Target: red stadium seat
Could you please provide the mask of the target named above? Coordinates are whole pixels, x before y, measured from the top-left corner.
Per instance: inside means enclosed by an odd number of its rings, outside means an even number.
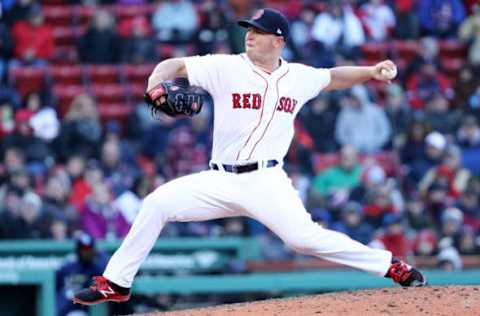
[[[84,79],[83,72],[81,67],[76,65],[54,65],[49,68],[51,78],[54,84],[64,84],[79,85],[83,84]]]
[[[155,8],[152,5],[148,4],[134,4],[130,5],[118,4],[113,6],[113,12],[119,20],[121,20],[127,18],[133,18],[133,17],[141,15],[149,17],[154,11]]]
[[[443,41],[439,41],[439,51],[440,57],[445,58],[465,58],[467,54],[466,45],[461,42],[457,40],[441,40]]]
[[[85,27],[89,24],[94,13],[98,8],[96,6],[88,5],[77,5],[74,7],[75,17],[75,24],[79,26]]]
[[[145,92],[146,88],[146,84],[144,83],[140,84],[128,84],[128,91],[130,99],[133,104],[136,104],[142,101],[143,100],[143,96]]]
[[[64,46],[75,46],[77,42],[77,33],[75,29],[73,27],[69,26],[57,26],[53,28],[53,33],[55,44],[55,45]]]
[[[466,62],[464,58],[450,58],[444,57],[442,58],[441,59],[441,63],[442,67],[447,75],[452,79],[456,79],[459,75],[460,69],[464,66]]]
[[[45,22],[50,25],[54,27],[65,26],[72,26],[74,17],[73,7],[69,5],[44,5],[42,9],[45,18]]]
[[[387,58],[388,52],[388,45],[384,43],[377,43],[374,42],[370,43],[366,43],[361,46],[361,50],[363,54],[363,58],[369,60],[375,61],[379,61]]]
[[[124,65],[122,68],[122,74],[126,81],[130,83],[144,84],[146,83],[148,78],[152,72],[155,66],[155,64],[149,64],[145,65]]]
[[[56,101],[57,107],[57,112],[59,113],[60,117],[64,117],[68,110],[73,99],[79,95],[87,93],[87,89],[82,85],[69,85],[55,84],[52,89],[53,95]]]
[[[10,69],[10,77],[11,83],[19,92],[22,97],[28,94],[28,93],[41,91],[46,88],[46,76],[47,70],[43,67],[18,67],[16,68]]]
[[[390,52],[393,58],[401,58],[408,61],[412,61],[418,54],[419,50],[419,44],[415,41],[408,41],[396,40],[391,42],[390,47]]]
[[[85,66],[85,70],[87,77],[91,82],[96,84],[105,83],[111,84],[112,83],[116,83],[120,82],[120,71],[118,66],[106,65],[88,65],[90,66]]]
[[[127,96],[125,88],[122,84],[94,84],[89,87],[91,92],[95,96],[98,103],[123,103],[127,101]]]

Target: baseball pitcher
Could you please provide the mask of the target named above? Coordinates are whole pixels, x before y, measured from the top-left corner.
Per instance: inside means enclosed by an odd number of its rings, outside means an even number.
[[[418,270],[393,257],[390,251],[370,248],[340,233],[326,229],[313,222],[282,166],[286,154],[294,134],[294,118],[306,102],[323,92],[347,88],[371,79],[388,83],[396,74],[396,65],[388,59],[373,66],[346,66],[329,69],[318,69],[296,63],[289,63],[280,57],[289,33],[288,20],[279,12],[272,9],[258,10],[251,19],[237,22],[247,29],[245,40],[246,52],[238,55],[210,55],[168,59],[158,64],[148,79],[146,99],[154,111],[173,116],[192,116],[199,112],[203,104],[213,98],[214,114],[213,147],[209,170],[178,178],[159,187],[146,197],[130,231],[110,260],[102,276],[97,276],[92,286],[77,293],[74,298],[75,303],[90,305],[106,301],[122,302],[128,300],[135,275],[152,248],[164,226],[169,222],[201,221],[234,216],[248,216],[264,224],[294,250],[393,279],[402,286],[423,286],[427,281]],[[175,85],[171,80],[186,76],[192,86]]]

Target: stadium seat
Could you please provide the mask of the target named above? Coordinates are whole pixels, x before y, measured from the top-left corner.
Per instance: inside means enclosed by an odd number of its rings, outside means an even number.
[[[85,27],[90,23],[91,18],[93,15],[96,9],[98,9],[97,7],[90,5],[76,5],[74,8],[74,12],[75,12],[74,16],[75,20],[75,24],[78,26]]]
[[[140,84],[129,84],[128,87],[128,91],[130,102],[134,104],[141,102],[143,99],[144,94],[146,89],[146,85],[147,84],[144,83]]]
[[[46,88],[46,72],[47,72],[45,67],[17,67],[10,70],[9,74],[10,82],[19,92],[22,97],[28,94],[28,93],[41,91]]]
[[[62,84],[79,85],[83,84],[84,79],[83,72],[81,67],[76,65],[54,65],[49,67],[49,73],[54,84]]]
[[[149,76],[152,72],[155,66],[154,64],[146,64],[141,65],[124,65],[122,68],[122,75],[125,81],[132,83],[141,84],[145,84]]]
[[[45,18],[45,22],[49,25],[55,27],[64,26],[69,26],[73,25],[74,17],[73,7],[69,5],[44,5],[42,9]]]
[[[112,65],[89,65],[85,67],[85,72],[88,80],[95,84],[99,84],[106,83],[104,84],[120,83],[120,71],[118,66]]]
[[[126,93],[124,85],[120,84],[92,84],[89,88],[92,94],[95,96],[98,103],[122,103],[127,101],[126,97]]]
[[[79,95],[87,93],[87,89],[82,85],[74,85],[54,84],[52,89],[53,95],[56,101],[57,109],[57,113],[58,111],[60,117],[64,117],[68,110],[73,99]]]
[[[467,54],[467,53],[465,45],[461,42],[457,40],[441,40],[443,41],[439,41],[439,54],[441,58],[465,58]]]
[[[77,35],[76,31],[73,27],[69,26],[57,26],[53,28],[53,33],[55,44],[55,45],[64,46],[75,46],[77,42]]]
[[[363,55],[363,58],[367,60],[379,61],[387,58],[388,52],[388,45],[385,43],[377,43],[373,42],[371,43],[366,43],[361,46],[361,50]]]
[[[390,47],[390,53],[393,58],[401,58],[407,61],[411,61],[418,55],[419,49],[419,44],[415,41],[411,41],[395,40],[391,42]]]
[[[117,19],[121,20],[127,18],[132,18],[136,16],[142,15],[148,17],[153,13],[155,8],[152,5],[148,4],[132,4],[130,5],[118,4],[113,6],[113,13],[116,15]]]
[[[460,70],[465,64],[465,59],[463,58],[448,58],[445,57],[441,58],[441,64],[446,74],[452,79],[456,79],[459,75]]]

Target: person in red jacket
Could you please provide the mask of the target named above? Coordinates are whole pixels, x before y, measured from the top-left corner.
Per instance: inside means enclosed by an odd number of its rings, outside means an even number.
[[[52,55],[54,50],[54,40],[52,28],[44,23],[44,17],[42,12],[40,6],[33,6],[28,15],[28,20],[17,22],[13,27],[12,32],[15,45],[14,52],[14,56],[16,59],[13,66],[17,63],[21,65],[29,64],[36,65],[40,65],[45,64]]]

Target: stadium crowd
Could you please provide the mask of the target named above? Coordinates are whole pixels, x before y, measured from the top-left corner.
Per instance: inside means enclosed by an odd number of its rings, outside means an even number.
[[[364,243],[389,249],[397,256],[410,259],[412,255],[435,255],[446,269],[462,269],[461,254],[480,254],[480,6],[474,1],[448,0],[256,1],[242,0],[214,1],[77,0],[64,1],[2,0],[0,27],[0,207],[0,239],[69,239],[79,229],[98,239],[117,239],[125,236],[145,195],[159,185],[174,178],[208,168],[213,110],[208,108],[192,119],[151,118],[148,108],[142,103],[141,91],[154,64],[168,57],[212,53],[238,53],[243,51],[243,31],[234,21],[265,5],[281,9],[291,21],[291,35],[284,53],[284,59],[319,67],[353,64],[367,65],[388,57],[398,64],[399,75],[390,86],[373,82],[337,93],[322,94],[304,106],[297,118],[295,139],[285,162],[286,168],[314,220]],[[264,256],[268,259],[292,258],[294,254],[260,224],[245,218],[230,218],[217,221],[169,224],[160,236],[256,236],[264,245]],[[127,69],[140,69],[146,65],[151,67],[140,78],[139,93],[125,92],[123,86],[130,88]],[[94,71],[101,68],[117,71],[118,87],[112,89],[112,82],[95,82]],[[68,99],[58,87],[71,82],[76,84]],[[54,72],[59,67],[70,70],[64,75]]]

